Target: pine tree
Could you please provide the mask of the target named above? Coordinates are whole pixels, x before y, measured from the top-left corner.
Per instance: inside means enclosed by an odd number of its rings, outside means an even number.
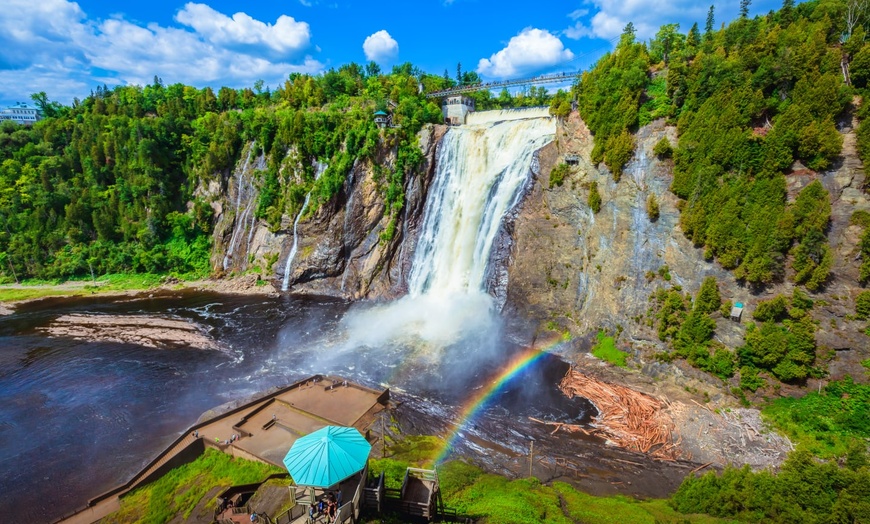
[[[782,7],[780,13],[782,25],[785,26],[791,23],[792,19],[792,15],[794,4],[794,0],[783,0]]]
[[[740,5],[740,18],[747,18],[749,13],[749,7],[751,3],[751,0],[741,0]]]
[[[624,28],[620,40],[620,47],[631,44],[635,42],[636,29],[632,22],[628,22]]]
[[[456,73],[456,79],[457,83],[461,85],[462,81],[462,77],[461,62],[457,62]]]
[[[687,35],[686,46],[691,49],[697,48],[700,44],[700,34],[698,24],[694,23]]]
[[[714,5],[711,5],[708,11],[705,27],[705,39],[712,39],[713,28],[715,23],[714,12]]]

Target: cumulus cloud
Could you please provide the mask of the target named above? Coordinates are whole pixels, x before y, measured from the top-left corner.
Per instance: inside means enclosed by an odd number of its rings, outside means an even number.
[[[262,78],[269,85],[277,84],[291,72],[319,72],[323,65],[306,53],[312,49],[309,25],[282,14],[274,23],[265,23],[242,13],[227,16],[204,4],[188,3],[176,14],[177,27],[166,27],[155,24],[142,25],[118,17],[100,21],[89,19],[76,3],[65,0],[49,0],[26,3],[22,0],[7,0],[13,4],[11,8],[0,10],[0,91],[17,99],[37,91],[46,91],[50,98],[68,103],[73,97],[84,97],[95,84],[146,84],[158,75],[168,82],[179,82],[200,86],[204,85],[242,87]]]
[[[185,5],[183,9],[176,14],[176,21],[192,28],[205,39],[219,46],[226,47],[245,46],[264,47],[281,54],[294,54],[310,46],[310,34],[309,25],[304,22],[297,22],[292,16],[280,15],[275,24],[267,24],[241,12],[233,14],[232,18],[213,9],[207,5],[192,2]]]
[[[509,77],[556,65],[574,58],[574,54],[554,35],[548,31],[534,28],[526,28],[516,36],[510,39],[506,47],[488,58],[480,59],[477,68],[478,73],[492,77]]]
[[[584,0],[584,4],[590,8],[578,9],[566,15],[575,22],[561,33],[568,38],[577,39],[588,37],[611,39],[619,36],[629,21],[635,25],[637,38],[646,39],[653,37],[662,24],[678,22],[685,26],[686,31],[695,21],[703,25],[709,4],[701,3],[690,0]],[[720,18],[719,7],[717,4],[717,18]]]
[[[399,47],[397,41],[385,30],[380,30],[369,36],[365,40],[363,44],[363,49],[367,60],[378,62],[385,62],[394,58],[398,55]]]

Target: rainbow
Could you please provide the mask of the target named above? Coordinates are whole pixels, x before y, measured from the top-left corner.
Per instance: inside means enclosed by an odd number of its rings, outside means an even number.
[[[533,346],[520,352],[497,374],[495,379],[487,386],[477,391],[475,395],[468,400],[461,411],[458,421],[453,430],[445,439],[445,443],[435,461],[436,465],[442,463],[453,448],[463,428],[467,427],[497,393],[516,376],[548,354],[551,350],[565,340],[560,337],[537,347]]]

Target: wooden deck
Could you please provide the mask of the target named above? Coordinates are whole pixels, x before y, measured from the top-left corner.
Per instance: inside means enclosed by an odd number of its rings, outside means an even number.
[[[389,390],[375,390],[348,382],[342,378],[318,375],[299,382],[191,427],[154,460],[125,484],[93,499],[82,510],[55,522],[65,524],[91,524],[119,509],[119,498],[139,486],[155,480],[177,465],[180,456],[196,454],[196,450],[212,447],[234,456],[269,463],[283,468],[283,458],[298,438],[328,425],[356,427],[364,435],[376,419],[377,414],[384,409],[389,396]]]

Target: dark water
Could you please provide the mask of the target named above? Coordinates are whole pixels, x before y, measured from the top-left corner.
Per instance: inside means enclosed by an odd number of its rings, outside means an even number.
[[[185,292],[138,298],[84,298],[40,301],[23,306],[13,315],[0,318],[0,513],[10,522],[47,522],[79,508],[90,498],[124,482],[195,421],[206,410],[315,373],[335,372],[369,385],[388,384],[424,405],[429,403],[448,417],[503,364],[505,358],[520,346],[507,337],[487,341],[486,359],[475,353],[476,340],[466,341],[435,357],[416,355],[406,347],[379,348],[351,347],[340,341],[340,320],[351,304],[333,298],[238,296]],[[154,349],[114,343],[94,343],[47,337],[37,330],[59,316],[72,313],[148,314],[190,319],[208,327],[211,335],[224,346],[222,350]],[[580,421],[589,409],[587,404],[566,401],[553,386],[567,366],[557,358],[547,358],[509,384],[488,409],[491,417],[524,418],[528,415]]]

